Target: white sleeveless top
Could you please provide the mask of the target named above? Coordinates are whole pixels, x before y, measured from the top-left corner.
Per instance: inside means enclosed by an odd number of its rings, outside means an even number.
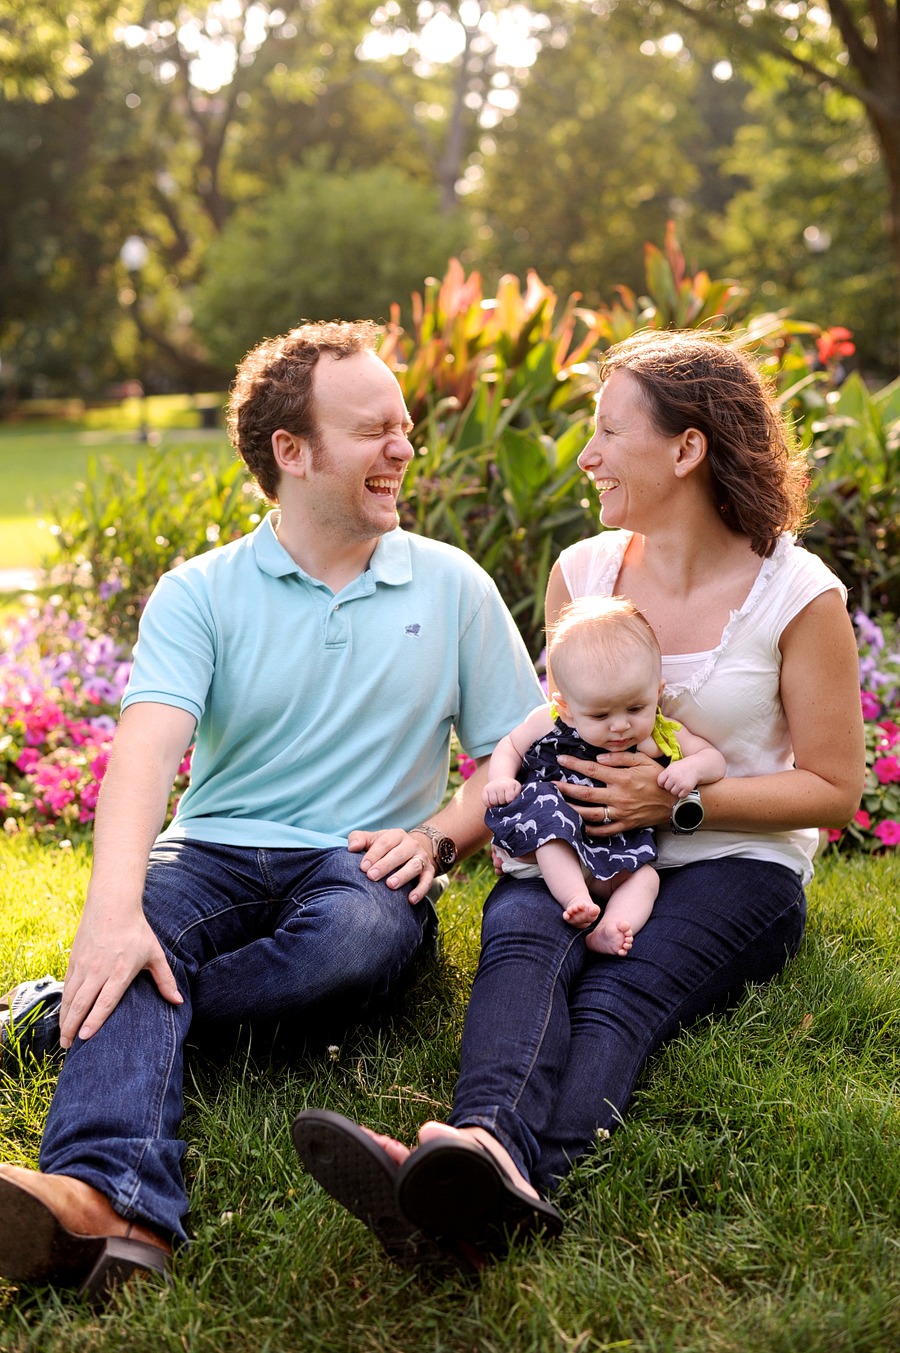
[[[784,533],[771,557],[763,561],[757,578],[741,610],[732,612],[718,647],[704,654],[663,655],[663,712],[717,747],[726,758],[728,776],[758,776],[794,769],[789,730],[780,697],[781,654],[778,643],[785,628],[815,597],[830,590],[839,590],[846,601],[846,589],[824,563]],[[660,868],[678,866],[702,859],[741,856],[784,864],[799,874],[805,885],[813,875],[812,860],[819,837],[815,828],[769,833],[702,830],[694,835],[674,835],[662,826],[656,829]],[[611,530],[567,548],[559,557],[562,573],[571,598],[612,595],[632,532]]]

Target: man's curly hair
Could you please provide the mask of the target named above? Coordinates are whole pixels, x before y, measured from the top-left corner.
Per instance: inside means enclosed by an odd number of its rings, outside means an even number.
[[[691,332],[643,331],[608,350],[601,360],[600,379],[604,382],[615,370],[626,370],[638,381],[651,422],[663,437],[676,437],[690,427],[701,431],[708,440],[707,458],[713,494],[724,522],[735,532],[748,536],[754,551],[763,558],[771,556],[781,532],[799,529],[804,517],[808,476],[803,456],[793,445],[789,429],[768,385],[745,355],[719,337]]]
[[[374,349],[377,329],[371,321],[304,323],[283,336],[265,340],[247,354],[238,369],[228,408],[227,427],[231,442],[269,501],[277,504],[280,473],[272,449],[272,434],[280,428],[309,440],[314,454],[321,449],[313,394],[313,370],[323,352],[338,359]]]

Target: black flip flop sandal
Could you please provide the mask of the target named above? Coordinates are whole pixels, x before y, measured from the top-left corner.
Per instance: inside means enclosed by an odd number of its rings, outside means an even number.
[[[447,1138],[436,1138],[417,1148],[397,1173],[397,1201],[404,1215],[427,1234],[439,1239],[465,1242],[493,1255],[504,1252],[511,1242],[540,1232],[552,1239],[560,1234],[564,1220],[550,1203],[531,1197],[516,1187],[489,1151],[478,1144]]]
[[[474,1273],[480,1267],[477,1257],[458,1252],[455,1246],[441,1245],[410,1223],[397,1204],[395,1185],[399,1167],[355,1122],[333,1111],[310,1109],[299,1113],[292,1124],[291,1134],[296,1151],[305,1168],[332,1197],[368,1227],[392,1260],[407,1268],[427,1267],[454,1273]]]
[[[61,1286],[78,1286],[78,1296],[97,1306],[107,1301],[116,1287],[137,1271],[160,1275],[169,1281],[170,1257],[158,1247],[129,1237],[84,1236],[68,1231],[43,1202],[15,1183],[0,1176],[0,1275],[10,1281],[20,1283],[48,1283]]]

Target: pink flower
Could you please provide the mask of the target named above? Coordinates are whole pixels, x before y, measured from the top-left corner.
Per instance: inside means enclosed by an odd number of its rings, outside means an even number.
[[[471,759],[463,753],[460,753],[457,762],[457,768],[462,778],[466,780],[472,776],[477,768],[475,760]]]
[[[900,764],[896,755],[876,759],[873,766],[876,776],[881,784],[885,784],[900,781]]]
[[[864,830],[869,830],[871,827],[871,821],[869,813],[860,808],[854,816],[853,821],[859,825]]]
[[[900,823],[891,819],[887,819],[876,826],[873,833],[881,840],[884,846],[895,846],[900,844]]]
[[[191,770],[192,755],[194,750],[192,746],[186,752],[179,766],[177,775],[189,775]],[[461,763],[463,758],[462,755],[459,759]],[[474,762],[473,767],[474,770]]]
[[[884,734],[883,745],[889,748],[894,746],[900,738],[900,729],[897,724],[889,720],[879,721],[878,726]]]
[[[831,828],[833,829],[828,829],[828,838],[829,842],[835,842],[839,840],[842,835],[842,830]]]
[[[20,754],[15,764],[19,770],[26,774],[28,774],[32,772],[40,760],[40,754],[35,747],[26,747]]]
[[[871,692],[865,691],[861,691],[861,698],[862,710],[864,719],[875,720],[880,712],[880,705],[878,700]]]

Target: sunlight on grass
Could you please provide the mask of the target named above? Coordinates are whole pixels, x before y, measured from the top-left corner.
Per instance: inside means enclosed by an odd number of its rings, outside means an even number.
[[[479,907],[491,880],[482,871],[444,897],[441,955],[424,965],[413,988],[380,1018],[361,1027],[283,1030],[278,1050],[243,1040],[234,1050],[192,1049],[187,1064],[185,1126],[193,1244],[168,1292],[149,1284],[124,1293],[102,1321],[45,1291],[0,1287],[0,1347],[47,1350],[325,1350],[352,1353],[598,1352],[616,1347],[640,1353],[800,1353],[809,1350],[885,1353],[900,1346],[900,1129],[894,1095],[900,1039],[900,861],[889,857],[827,861],[811,891],[810,928],[801,955],[770,988],[752,991],[729,1017],[706,1020],[656,1055],[642,1079],[625,1126],[574,1171],[559,1200],[568,1225],[559,1243],[522,1248],[472,1282],[419,1279],[391,1265],[366,1229],[335,1205],[297,1166],[287,1131],[293,1115],[305,1105],[329,1105],[411,1142],[418,1121],[445,1113],[452,1097],[465,1003],[477,955]],[[5,982],[62,970],[89,864],[83,852],[43,851],[12,840],[0,843],[0,971]],[[7,1077],[0,1091],[4,1159],[32,1162],[56,1070]]]
[[[37,518],[33,516],[0,517],[0,568],[38,567],[44,555],[49,554],[53,547],[53,538],[38,526]]]

